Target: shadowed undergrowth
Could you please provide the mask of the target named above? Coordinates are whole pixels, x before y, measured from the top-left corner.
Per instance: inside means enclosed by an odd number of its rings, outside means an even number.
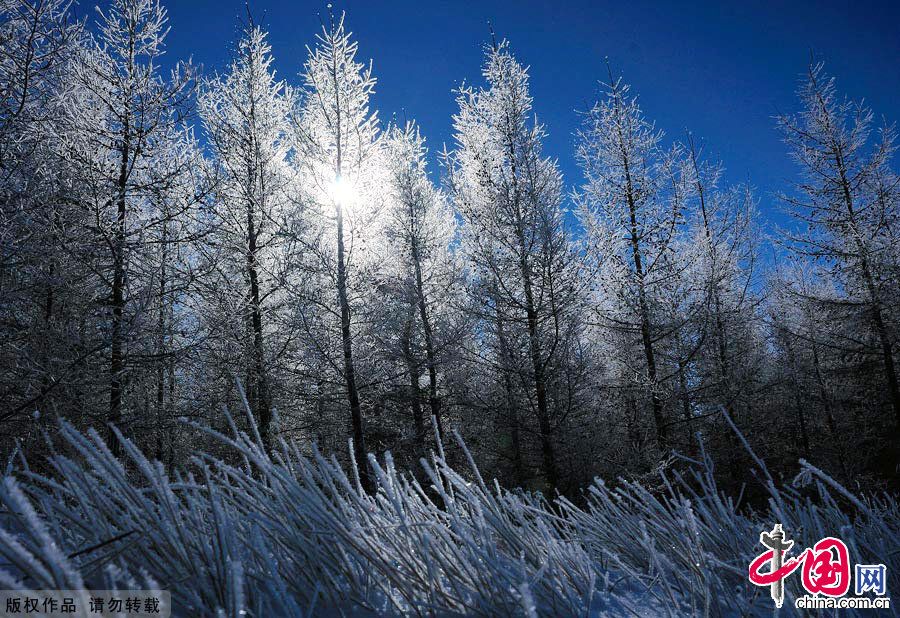
[[[377,494],[368,496],[332,457],[302,455],[297,444],[282,442],[275,453],[266,456],[258,438],[235,431],[233,438],[204,429],[232,453],[228,461],[199,452],[189,469],[170,476],[119,434],[124,460],[118,461],[95,430],[82,433],[63,421],[59,430],[67,455],[53,454],[49,474],[32,473],[23,457],[0,486],[0,589],[169,589],[177,615],[280,616],[393,614],[428,615],[771,615],[773,605],[767,590],[748,583],[747,564],[760,552],[759,533],[779,521],[801,548],[831,534],[847,542],[853,562],[887,564],[890,590],[896,590],[900,542],[897,502],[887,496],[856,498],[818,469],[801,461],[802,471],[792,487],[778,486],[757,460],[770,496],[767,513],[743,512],[716,488],[710,460],[702,454],[691,474],[662,473],[656,490],[625,481],[614,489],[597,480],[588,490],[584,507],[561,498],[550,503],[539,495],[508,491],[485,481],[460,440],[469,468],[462,473],[447,465],[442,446],[423,463],[425,484],[395,467],[390,454],[368,460],[377,478]],[[801,592],[794,576],[787,583],[786,606]]]

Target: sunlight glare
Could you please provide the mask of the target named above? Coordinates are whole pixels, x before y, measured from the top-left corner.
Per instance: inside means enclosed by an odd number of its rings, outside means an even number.
[[[352,182],[344,176],[339,175],[330,183],[329,192],[331,197],[340,208],[346,208],[350,206],[355,202],[357,195],[356,190]]]

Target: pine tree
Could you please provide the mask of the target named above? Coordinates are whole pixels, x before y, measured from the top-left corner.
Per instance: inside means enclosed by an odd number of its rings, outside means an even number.
[[[330,285],[337,301],[337,311],[319,306],[327,323],[331,316],[337,318],[340,336],[340,370],[351,420],[354,456],[362,485],[367,490],[374,488],[367,464],[366,439],[358,372],[358,355],[354,319],[354,293],[371,289],[372,276],[366,270],[374,267],[367,246],[369,240],[378,235],[378,216],[384,199],[382,153],[377,114],[369,111],[369,99],[376,85],[371,69],[356,61],[357,45],[345,29],[343,16],[337,19],[333,16],[317,37],[317,43],[304,67],[302,101],[294,123],[298,153],[297,163],[308,206],[306,210],[309,229],[305,231],[302,247],[304,259],[316,263],[305,269],[319,273],[319,286]],[[322,334],[305,319],[306,331],[318,342],[313,346],[327,357],[326,362],[335,368],[327,345],[322,340]],[[319,303],[321,288],[314,285],[303,298],[306,303]]]
[[[555,162],[541,154],[546,129],[533,118],[527,70],[516,61],[505,41],[488,49],[483,74],[487,84],[484,88],[461,87],[457,100],[460,110],[454,117],[456,147],[450,158],[452,199],[463,220],[463,239],[466,256],[475,265],[476,275],[482,282],[484,315],[495,314],[504,328],[523,329],[528,371],[527,380],[534,399],[544,477],[550,488],[558,485],[559,476],[555,440],[559,419],[550,393],[553,369],[559,360],[560,324],[576,301],[579,288],[576,273],[577,259],[572,255],[562,209],[562,179]]]
[[[157,0],[115,0],[105,12],[98,9],[97,32],[82,49],[74,63],[65,100],[64,133],[59,154],[75,169],[79,206],[89,212],[94,222],[82,241],[87,254],[96,254],[96,263],[90,266],[100,275],[104,303],[108,308],[107,344],[109,352],[109,383],[108,422],[119,425],[126,421],[124,397],[129,367],[128,349],[130,341],[137,341],[145,302],[137,300],[146,290],[146,281],[137,275],[142,234],[158,221],[152,210],[152,195],[163,192],[166,186],[186,171],[177,165],[158,166],[168,161],[190,165],[190,160],[161,156],[183,124],[193,89],[192,71],[188,65],[178,65],[169,79],[163,78],[157,65],[168,32],[166,11]]]
[[[683,268],[673,250],[681,231],[684,205],[688,190],[684,182],[682,154],[678,146],[668,150],[662,146],[663,135],[645,117],[627,85],[611,78],[605,97],[587,113],[579,138],[577,156],[584,171],[585,181],[580,193],[580,216],[590,245],[595,248],[595,264],[601,278],[598,287],[618,301],[609,307],[599,306],[601,323],[607,327],[638,335],[644,363],[645,389],[650,400],[657,447],[667,449],[669,419],[665,410],[664,381],[665,373],[660,361],[661,340],[669,329],[661,307],[667,300],[666,287],[673,287]]]
[[[690,195],[688,229],[688,245],[681,248],[691,266],[686,274],[694,289],[695,338],[699,343],[701,383],[698,388],[706,392],[705,403],[713,406],[722,405],[734,417],[735,407],[740,402],[747,408],[750,386],[748,382],[754,370],[753,359],[758,357],[757,342],[752,332],[757,316],[757,257],[760,232],[756,224],[756,205],[750,188],[745,186],[722,187],[724,170],[721,164],[706,161],[700,149],[689,134]]]
[[[237,375],[245,379],[246,394],[265,443],[270,446],[273,403],[270,374],[277,359],[267,351],[267,333],[272,331],[276,303],[284,302],[279,275],[276,271],[283,258],[284,243],[281,236],[285,218],[292,212],[293,173],[289,164],[290,132],[289,120],[293,94],[276,76],[272,67],[271,49],[262,30],[250,24],[245,30],[227,75],[209,81],[204,88],[200,105],[202,119],[219,171],[220,180],[217,191],[215,254],[211,261],[222,276],[215,278],[216,293],[230,296],[217,301],[219,317],[215,326],[219,337],[237,324],[244,326],[244,336],[237,337],[243,361],[237,366],[229,363]]]
[[[73,327],[86,296],[73,267],[65,254],[64,231],[76,221],[65,205],[70,188],[67,165],[61,165],[53,155],[59,132],[59,94],[82,36],[81,23],[72,18],[69,3],[64,0],[25,1],[9,0],[0,3],[0,150],[0,321],[4,325],[0,345],[0,423],[20,421],[40,407],[50,410],[67,399],[64,391],[75,384],[85,357],[97,352],[79,347],[79,338]],[[1,432],[9,436],[30,434],[30,430]]]
[[[426,146],[417,126],[409,123],[403,128],[392,126],[386,134],[388,176],[392,189],[385,215],[387,219],[389,251],[399,258],[392,261],[396,268],[390,273],[401,304],[406,306],[404,350],[410,375],[410,384],[418,447],[424,449],[425,425],[419,402],[419,370],[422,366],[428,377],[427,398],[430,414],[435,419],[440,434],[443,426],[438,379],[439,372],[446,372],[442,362],[448,347],[457,339],[461,318],[458,314],[462,276],[460,267],[450,248],[457,235],[456,220],[444,195],[434,187],[427,174]]]
[[[895,136],[891,127],[884,128],[874,145],[871,138],[872,112],[862,104],[838,99],[834,79],[826,76],[821,64],[810,67],[799,94],[803,109],[798,115],[779,117],[779,125],[793,156],[800,166],[803,176],[796,195],[783,197],[794,217],[802,224],[799,230],[787,234],[786,240],[795,253],[813,260],[838,281],[847,295],[841,301],[861,317],[874,340],[873,344],[865,344],[865,353],[879,357],[882,367],[884,389],[896,423],[900,425],[900,385],[894,356],[898,334],[896,260],[898,205],[896,198],[896,179],[889,166],[895,149]],[[859,352],[858,337],[850,336],[845,344]]]

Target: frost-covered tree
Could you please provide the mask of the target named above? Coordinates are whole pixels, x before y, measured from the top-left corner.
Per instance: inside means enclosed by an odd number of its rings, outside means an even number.
[[[65,256],[63,234],[73,221],[64,205],[69,189],[67,168],[53,159],[53,146],[58,135],[59,93],[80,39],[81,24],[72,19],[69,2],[8,0],[0,2],[0,321],[3,325],[0,342],[0,425],[30,417],[36,407],[63,412],[56,404],[68,398],[64,391],[76,382],[86,351],[78,348],[78,338],[73,325],[82,308],[83,290],[78,284],[78,276]],[[31,431],[11,430],[0,433],[27,437]]]
[[[387,332],[397,334],[396,340],[409,377],[410,399],[416,435],[417,450],[424,450],[427,419],[422,410],[422,400],[427,401],[429,414],[436,420],[438,430],[442,433],[442,398],[440,393],[439,374],[446,374],[452,346],[457,346],[463,322],[461,314],[462,271],[452,247],[457,235],[457,221],[444,195],[433,184],[428,176],[425,141],[415,124],[409,123],[404,127],[392,126],[385,136],[387,176],[391,189],[384,213],[387,231],[385,284],[393,301],[389,306],[394,319],[386,322],[392,326]],[[427,375],[427,398],[420,394],[422,377]]]
[[[289,116],[292,104],[292,91],[276,78],[272,63],[271,49],[262,30],[250,24],[245,30],[227,74],[209,81],[204,87],[200,101],[201,116],[219,174],[214,211],[216,220],[213,246],[209,258],[216,274],[210,278],[210,309],[214,315],[207,316],[216,341],[209,349],[218,359],[219,370],[231,371],[245,381],[246,394],[264,440],[270,445],[273,399],[270,374],[280,362],[273,350],[280,347],[267,339],[277,337],[272,328],[287,301],[281,284],[284,246],[282,230],[293,206],[293,173],[289,164],[290,136]],[[230,386],[234,379],[222,374],[220,379]]]
[[[141,420],[132,424],[132,434],[143,427],[148,451],[171,467],[184,447],[176,437],[181,433],[178,418],[192,409],[196,395],[192,390],[196,384],[190,363],[204,337],[195,302],[203,266],[201,257],[211,224],[207,209],[209,193],[214,185],[211,172],[190,130],[177,132],[167,138],[167,147],[156,154],[162,159],[149,167],[148,186],[153,188],[148,195],[149,218],[141,234],[140,246],[133,255],[140,256],[140,269],[135,269],[133,277],[142,279],[141,317],[139,327],[140,339],[132,344],[136,355],[143,357],[131,379],[133,392],[142,391],[138,405],[142,411]],[[169,177],[173,169],[180,171]]]
[[[755,202],[749,187],[722,187],[723,165],[704,160],[701,150],[689,136],[691,201],[688,233],[693,254],[689,256],[692,266],[688,274],[696,288],[704,345],[704,359],[715,372],[705,371],[708,383],[718,383],[718,401],[729,410],[733,409],[739,388],[737,370],[744,359],[753,355],[753,350],[747,348],[748,329],[755,318],[756,295],[757,255],[760,232],[755,223]]]
[[[674,251],[682,227],[685,202],[689,188],[685,182],[682,151],[677,147],[665,149],[661,132],[645,118],[636,98],[622,80],[611,80],[604,96],[586,115],[579,137],[577,156],[584,171],[585,181],[579,195],[580,207],[579,213],[588,245],[594,249],[594,262],[598,275],[597,288],[606,299],[596,304],[601,325],[630,339],[636,336],[643,367],[633,366],[628,370],[641,377],[650,404],[657,447],[666,448],[669,434],[663,381],[667,372],[661,365],[660,348],[663,339],[681,319],[666,309],[673,290],[679,287],[683,264]],[[630,355],[634,348],[630,346],[622,352]],[[626,368],[632,364],[623,358]]]
[[[130,367],[129,344],[142,341],[141,332],[149,292],[148,279],[141,271],[144,233],[160,221],[154,206],[154,197],[162,194],[185,173],[193,158],[167,156],[165,152],[184,135],[184,119],[188,100],[193,91],[191,68],[179,64],[170,77],[163,76],[157,64],[168,32],[166,10],[155,0],[116,0],[104,11],[98,9],[96,31],[75,58],[64,97],[64,117],[58,155],[71,165],[76,206],[87,212],[89,224],[80,240],[82,257],[90,261],[88,267],[98,276],[98,302],[104,310],[101,330],[108,359],[108,421],[119,425],[126,421],[124,400]]]
[[[381,139],[377,114],[369,109],[369,100],[376,82],[371,69],[356,60],[357,44],[345,29],[343,15],[336,20],[333,16],[317,37],[317,43],[304,66],[302,99],[294,121],[299,176],[304,195],[306,228],[299,237],[301,260],[298,270],[309,275],[298,299],[299,322],[309,338],[325,372],[336,371],[343,383],[352,429],[354,455],[362,484],[367,490],[373,486],[368,469],[362,399],[360,392],[359,357],[369,342],[360,336],[365,329],[364,298],[369,295],[380,263],[376,251],[383,221],[380,215],[385,192]],[[338,334],[339,350],[336,358],[331,340],[335,326]]]
[[[822,324],[834,319],[822,301],[840,297],[834,282],[820,276],[810,264],[801,261],[788,267],[781,267],[769,283],[768,310],[776,359],[787,391],[784,398],[793,418],[792,428],[798,439],[794,441],[796,454],[836,470],[843,478],[847,478],[847,459],[842,431],[850,428],[845,417],[848,407],[840,404],[841,394],[847,387],[847,376],[840,377],[841,354],[822,334]],[[855,431],[860,435],[866,427],[859,426]]]
[[[34,138],[41,125],[53,120],[54,107],[52,102],[60,86],[68,59],[81,33],[81,24],[73,20],[70,11],[71,0],[3,0],[0,4],[0,41],[2,45],[0,56],[0,166],[4,181],[8,182],[13,169],[28,160],[29,148],[36,146],[32,141],[24,139],[24,133],[31,133]]]
[[[900,292],[897,274],[898,219],[900,215],[900,202],[897,198],[897,178],[890,166],[896,148],[893,127],[884,127],[875,140],[872,135],[873,113],[862,104],[839,98],[833,78],[828,77],[820,64],[810,67],[799,92],[802,109],[797,115],[779,117],[779,126],[803,176],[795,194],[783,197],[791,214],[800,224],[796,230],[786,233],[786,240],[793,252],[813,261],[823,274],[835,281],[842,293],[838,298],[820,298],[821,303],[837,310],[842,322],[849,320],[859,323],[861,329],[848,332],[840,327],[829,329],[834,343],[844,349],[846,354],[878,359],[887,401],[893,412],[895,422],[900,424],[900,386],[895,356],[898,343],[898,303]]]
[[[580,287],[577,257],[572,251],[562,209],[562,180],[555,161],[542,154],[542,142],[547,132],[533,116],[527,69],[514,58],[506,41],[488,49],[483,70],[485,87],[463,86],[457,98],[459,111],[454,117],[455,149],[448,159],[452,199],[464,222],[462,235],[465,257],[473,264],[481,295],[481,315],[521,337],[524,347],[508,345],[505,350],[514,355],[522,354],[526,390],[536,419],[544,478],[551,488],[556,486],[559,478],[556,433],[561,421],[560,406],[553,396],[553,383],[564,358],[562,344],[572,312],[576,310]]]

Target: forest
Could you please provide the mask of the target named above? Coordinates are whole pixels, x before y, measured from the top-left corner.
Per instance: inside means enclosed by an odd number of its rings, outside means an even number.
[[[328,8],[293,76],[276,75],[267,33],[247,9],[228,66],[218,73],[166,57],[167,11],[158,0],[115,0],[81,18],[68,0],[0,0],[0,466],[0,589],[171,589],[175,615],[269,616],[334,615],[771,615],[772,599],[745,576],[760,533],[779,521],[806,545],[842,533],[862,562],[883,562],[898,590],[900,457],[900,192],[894,124],[843,94],[823,63],[797,67],[797,95],[771,123],[794,162],[793,188],[776,199],[787,223],[772,230],[759,211],[766,188],[728,180],[727,162],[709,158],[702,137],[657,126],[615,65],[598,77],[597,96],[571,141],[582,176],[564,179],[530,91],[529,70],[513,44],[486,31],[483,60],[454,92],[453,141],[441,146],[426,143],[427,126],[384,119],[369,103],[377,83],[369,50],[359,50],[346,16]]]

